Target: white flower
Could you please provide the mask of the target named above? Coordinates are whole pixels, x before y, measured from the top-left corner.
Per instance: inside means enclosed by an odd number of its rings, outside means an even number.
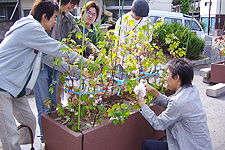
[[[159,70],[159,74],[162,74],[163,72],[163,70]]]
[[[137,96],[140,90],[141,92],[141,97],[145,97],[146,93],[146,89],[143,83],[141,82],[140,81],[139,85],[134,88],[134,92]]]
[[[140,54],[138,53],[134,53],[135,56],[138,56]]]
[[[74,112],[74,111],[73,107],[70,111],[70,112]]]
[[[119,120],[118,117],[112,117],[108,120],[115,120],[113,119]]]
[[[94,101],[93,106],[98,106],[96,105],[102,102],[102,97],[100,95],[99,99],[95,100],[95,103]]]
[[[79,57],[75,57],[75,62],[79,62],[80,58]]]
[[[83,68],[83,71],[88,71],[87,68]]]
[[[142,61],[146,59],[146,56],[145,58],[142,54],[140,57]]]
[[[89,98],[93,98],[95,97],[91,94],[90,93]]]
[[[134,70],[131,72],[135,75],[138,75],[139,71],[138,70]]]
[[[94,56],[93,55],[89,55],[88,59],[94,59]]]

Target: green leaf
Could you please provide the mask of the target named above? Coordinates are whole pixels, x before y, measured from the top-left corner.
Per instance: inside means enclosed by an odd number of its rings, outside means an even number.
[[[128,104],[123,103],[122,105],[121,103],[121,109],[126,109],[127,105]]]
[[[137,104],[136,103],[133,107],[136,109],[134,110],[140,109],[140,106]]]
[[[70,125],[74,125],[74,121],[75,120],[71,119]]]
[[[98,110],[103,111],[105,107],[101,105],[98,105],[97,109],[98,107]]]
[[[112,107],[112,109],[119,109],[121,107],[117,104],[114,104]]]
[[[108,108],[108,115],[111,117],[115,116],[114,115],[114,110],[110,108],[109,110]]]
[[[63,107],[59,107],[58,110],[58,112],[61,116],[65,114],[65,111]]]
[[[102,119],[98,119],[97,122],[97,123],[101,123],[102,121]]]
[[[118,119],[113,119],[113,121],[111,122],[113,122],[115,126],[119,123]]]
[[[72,130],[77,131],[78,130],[78,126],[74,126],[73,125]]]
[[[81,100],[84,101],[88,101],[88,95],[86,93],[84,96],[83,94]]]

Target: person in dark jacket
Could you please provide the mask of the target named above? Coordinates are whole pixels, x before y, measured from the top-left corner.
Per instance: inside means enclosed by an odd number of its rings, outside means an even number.
[[[98,41],[97,40],[97,30],[93,23],[96,21],[99,15],[100,8],[98,4],[97,4],[93,1],[91,1],[86,4],[86,9],[85,26],[85,31],[86,37],[90,39],[90,43],[91,42],[95,45],[96,45]],[[78,25],[82,32],[83,34],[83,27],[82,23],[84,20],[84,16],[85,6],[83,6],[80,17],[75,17],[75,19],[78,24]]]

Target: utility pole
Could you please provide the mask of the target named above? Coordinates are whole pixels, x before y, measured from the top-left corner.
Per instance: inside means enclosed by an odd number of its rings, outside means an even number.
[[[208,36],[210,32],[210,16],[211,4],[211,0],[210,0],[209,5],[209,13],[208,26]]]
[[[220,29],[221,16],[221,0],[220,1],[220,5],[219,12],[218,25],[218,29]]]

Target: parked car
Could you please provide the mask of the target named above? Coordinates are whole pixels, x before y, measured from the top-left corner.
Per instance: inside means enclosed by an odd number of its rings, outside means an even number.
[[[175,22],[178,23],[182,23],[185,27],[190,28],[190,27],[192,16],[187,15],[182,13],[173,12],[165,11],[154,10],[150,10],[149,14],[150,18],[153,23],[156,23],[157,19],[162,18],[162,21],[165,23],[171,23]],[[196,33],[198,37],[204,39],[205,33],[202,27],[198,21],[194,18],[193,17],[191,31]]]

